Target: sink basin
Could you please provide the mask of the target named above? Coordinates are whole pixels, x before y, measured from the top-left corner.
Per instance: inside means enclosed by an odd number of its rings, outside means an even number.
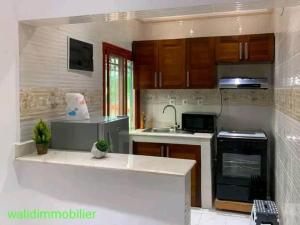
[[[177,133],[188,134],[192,134],[191,132],[180,130],[179,129],[175,130],[171,128],[148,128],[144,130],[143,131],[143,132],[156,133]]]

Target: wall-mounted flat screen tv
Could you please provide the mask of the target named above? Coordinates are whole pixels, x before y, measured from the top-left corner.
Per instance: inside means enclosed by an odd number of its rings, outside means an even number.
[[[68,70],[72,70],[93,71],[93,44],[74,39],[69,37],[68,40]]]

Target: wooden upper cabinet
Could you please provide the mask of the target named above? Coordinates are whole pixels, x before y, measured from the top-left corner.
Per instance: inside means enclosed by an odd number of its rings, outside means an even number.
[[[186,78],[186,88],[214,88],[216,85],[216,76],[215,53],[215,38],[211,37],[205,37],[203,38],[195,38],[187,39],[186,56],[187,60],[186,67],[187,65]]]
[[[196,160],[196,163],[191,172],[191,205],[194,207],[201,207],[201,153],[200,146],[189,145],[175,144],[168,144],[166,145],[167,155],[168,157],[172,158],[187,159]]]
[[[172,40],[160,40],[159,43],[159,88],[185,88],[186,61],[186,54],[185,56],[186,48],[186,39],[176,39]]]
[[[272,62],[274,61],[274,57],[275,39],[274,34],[258,34],[256,35],[249,35],[246,40],[245,45],[245,60],[252,62]]]
[[[217,37],[216,40],[216,61],[219,63],[236,63],[241,61],[242,59],[242,40],[241,36],[226,36],[222,37]]]
[[[255,35],[231,36],[218,37],[216,43],[216,62],[221,63],[235,63],[268,62],[274,62],[274,44],[275,46],[274,38],[274,34],[253,34]]]
[[[135,81],[135,88],[138,89],[150,89],[158,87],[158,42],[156,41],[136,41],[138,42],[133,42],[133,54]]]
[[[274,34],[257,34],[253,35],[231,36],[177,39],[150,41],[137,41],[133,42],[134,79],[136,89],[148,89],[161,88],[165,89],[202,88],[214,88],[216,85],[216,63],[254,63],[265,62],[269,63],[274,61]]]

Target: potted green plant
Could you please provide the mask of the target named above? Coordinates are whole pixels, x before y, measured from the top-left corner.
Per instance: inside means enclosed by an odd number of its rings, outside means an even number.
[[[33,130],[33,140],[34,140],[36,144],[37,152],[39,155],[46,154],[48,150],[49,145],[51,138],[51,132],[47,124],[42,120],[40,120],[36,125]]]
[[[105,156],[108,151],[110,147],[109,143],[105,140],[103,139],[101,139],[99,140],[93,144],[92,151],[91,151],[94,157],[97,158],[101,158]]]

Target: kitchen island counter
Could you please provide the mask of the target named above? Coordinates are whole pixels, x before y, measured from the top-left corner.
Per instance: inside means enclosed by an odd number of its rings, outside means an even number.
[[[123,154],[108,153],[106,157],[101,159],[95,159],[90,152],[67,151],[51,149],[44,155],[37,155],[34,142],[28,142],[15,145],[15,160],[14,165],[19,184],[28,190],[68,202],[75,205],[79,203],[96,212],[96,216],[95,220],[89,222],[89,224],[103,224],[112,225],[116,224],[131,225],[137,225],[141,224],[150,225],[186,225],[190,224],[191,217],[190,213],[191,207],[191,169],[195,164],[195,160],[187,160]]]
[[[68,151],[58,150],[54,150],[50,149],[47,154],[38,156],[36,152],[16,158],[17,161],[38,162],[42,163],[59,164],[73,166],[77,166],[88,167],[98,169],[106,169],[126,171],[132,171],[144,173],[150,173],[171,175],[184,176],[191,170],[196,161],[192,160],[174,159],[157,157],[134,155],[130,154],[126,154],[108,153],[104,158],[100,159],[94,158],[90,152]]]

